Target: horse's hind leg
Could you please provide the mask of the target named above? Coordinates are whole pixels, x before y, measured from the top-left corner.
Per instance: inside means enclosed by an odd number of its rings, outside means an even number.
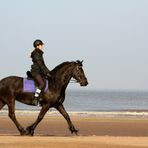
[[[0,110],[4,107],[6,103],[5,103],[0,100]]]
[[[19,123],[16,118],[15,113],[15,101],[12,101],[9,105],[8,103],[9,115],[9,116],[16,126],[19,131],[21,135],[25,135],[26,131],[24,129]]]

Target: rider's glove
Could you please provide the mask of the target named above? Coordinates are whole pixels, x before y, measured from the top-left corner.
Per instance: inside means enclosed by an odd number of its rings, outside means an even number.
[[[48,73],[45,75],[49,78],[53,78],[52,77],[50,73]]]

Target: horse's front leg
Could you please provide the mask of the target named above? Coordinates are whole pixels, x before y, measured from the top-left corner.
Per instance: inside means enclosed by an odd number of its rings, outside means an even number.
[[[51,105],[43,105],[41,110],[36,121],[32,124],[26,128],[26,134],[29,135],[33,136],[34,135],[34,131],[37,126],[39,123],[40,121],[41,123],[41,121],[48,110],[49,110],[50,106]]]
[[[74,132],[77,136],[78,134],[78,130],[76,130],[70,118],[70,117],[66,111],[63,105],[62,104],[57,107],[56,108],[64,117],[66,119],[69,126],[69,129],[73,135]]]

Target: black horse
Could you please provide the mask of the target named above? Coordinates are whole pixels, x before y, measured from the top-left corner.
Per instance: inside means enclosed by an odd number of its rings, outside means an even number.
[[[25,129],[23,128],[17,120],[15,114],[15,100],[16,100],[25,104],[31,105],[32,103],[32,99],[34,95],[34,93],[27,93],[23,92],[23,78],[15,76],[10,76],[5,78],[0,81],[0,109],[1,109],[6,105],[8,106],[9,114],[9,116],[15,124],[21,135],[31,135],[33,136],[35,128],[36,128],[39,123],[43,118],[47,111],[52,107],[56,108],[64,117],[67,121],[69,128],[71,132],[77,134],[78,130],[76,130],[70,118],[63,105],[63,103],[65,99],[65,91],[69,82],[70,82],[71,78],[74,78],[81,86],[85,86],[88,84],[87,79],[82,68],[82,62],[78,61],[74,62],[65,62],[61,64],[56,67],[51,71],[52,79],[48,80],[48,90],[43,94],[42,99],[43,100],[41,103],[42,107],[36,121]]]

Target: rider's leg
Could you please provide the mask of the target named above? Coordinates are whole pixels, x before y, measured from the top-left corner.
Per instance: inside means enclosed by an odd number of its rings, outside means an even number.
[[[39,99],[41,96],[41,94],[45,87],[45,82],[41,75],[36,75],[34,78],[34,79],[37,84],[38,88],[36,90],[34,97],[33,104],[38,105]]]

